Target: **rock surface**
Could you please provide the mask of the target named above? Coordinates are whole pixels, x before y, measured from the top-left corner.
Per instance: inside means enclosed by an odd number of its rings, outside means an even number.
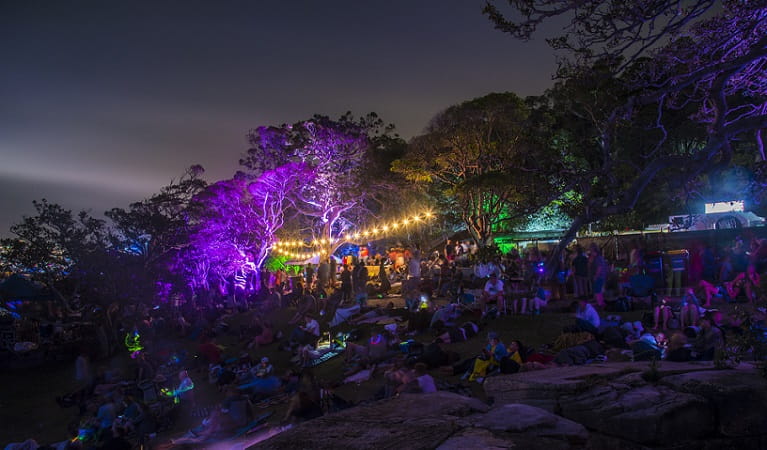
[[[492,407],[478,400],[447,392],[428,394],[412,394],[353,408],[303,423],[254,447],[280,449],[306,448],[321,449],[389,448],[393,449],[436,448],[445,450],[483,448],[490,449],[508,448],[553,450],[573,448],[594,449],[670,449],[681,450],[727,448],[742,450],[767,448],[767,414],[763,411],[767,400],[767,381],[753,369],[713,370],[712,364],[664,363],[650,372],[648,363],[614,363],[552,369],[487,378],[485,391],[493,401]]]
[[[741,373],[731,370],[691,373],[666,377],[661,380],[662,384],[678,391],[693,394],[704,398],[711,402],[716,409],[719,419],[718,430],[723,436],[732,437],[757,436],[765,433],[767,429],[767,379],[755,373]]]

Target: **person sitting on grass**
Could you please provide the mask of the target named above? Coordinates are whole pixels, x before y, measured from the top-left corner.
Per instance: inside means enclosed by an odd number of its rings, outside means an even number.
[[[251,372],[255,378],[264,378],[273,374],[273,366],[271,365],[268,357],[262,357],[259,364],[252,367]]]
[[[760,276],[754,265],[750,264],[747,268],[746,272],[741,272],[730,282],[724,283],[729,297],[734,301],[741,293],[745,294],[748,301],[753,302],[755,298],[756,291],[760,284]]]
[[[490,274],[488,281],[485,284],[482,292],[481,301],[482,312],[484,315],[487,311],[487,304],[491,302],[497,302],[498,308],[501,312],[505,310],[504,297],[503,295],[504,291],[504,286],[502,281],[498,277],[497,273],[494,272]]]
[[[469,378],[470,381],[476,381],[482,383],[487,374],[498,368],[502,360],[508,356],[507,349],[500,340],[497,333],[493,332],[488,332],[488,343],[483,350],[481,355],[475,359],[473,368]]]
[[[520,314],[523,315],[529,313],[537,315],[541,313],[541,309],[547,306],[548,302],[551,297],[551,293],[539,286],[534,288],[534,294],[529,301],[525,298],[521,299],[522,304]]]
[[[300,325],[291,332],[290,341],[291,345],[306,345],[315,343],[319,339],[320,333],[320,328],[319,323],[315,319],[308,315],[304,315],[304,325]]]
[[[704,280],[700,280],[699,285],[703,291],[705,298],[705,304],[702,306],[705,308],[711,308],[711,301],[713,297],[719,295],[720,289],[712,283],[708,281]]]
[[[687,326],[696,325],[700,316],[700,307],[699,302],[692,288],[689,288],[682,299],[680,315],[680,327],[684,330]]]
[[[260,321],[261,328],[261,332],[251,340],[251,341],[247,346],[248,349],[257,348],[271,344],[274,340],[274,327],[272,323],[268,321]]]
[[[600,324],[600,318],[598,313],[593,306],[584,299],[579,299],[581,300],[572,303],[571,306],[575,311],[575,320],[576,318],[575,328],[579,331],[585,331],[597,335]]]
[[[657,329],[661,329],[664,331],[668,329],[668,322],[672,314],[672,311],[670,303],[670,299],[668,297],[664,297],[659,304],[655,305],[653,311],[654,324],[653,328],[657,330]]]
[[[686,362],[691,360],[691,349],[689,345],[687,336],[681,332],[676,332],[670,337],[665,360],[676,362]]]
[[[698,360],[713,360],[716,352],[724,348],[724,337],[720,328],[714,324],[714,313],[708,312],[699,320],[699,326],[700,330],[697,335],[693,347],[692,358]]]
[[[308,289],[304,289],[300,283],[297,283],[295,294],[295,300],[297,307],[297,311],[288,323],[293,324],[297,323],[312,310],[316,308],[317,304],[316,298],[311,293]]]

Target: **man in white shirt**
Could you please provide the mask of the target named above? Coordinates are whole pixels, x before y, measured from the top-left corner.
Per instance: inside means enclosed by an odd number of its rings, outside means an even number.
[[[293,330],[290,340],[292,343],[301,345],[314,344],[318,339],[320,335],[320,327],[318,322],[310,316],[306,315],[305,318],[305,325],[299,327]]]
[[[585,300],[580,300],[577,304],[576,315],[575,313],[576,321],[576,326],[583,331],[587,331],[597,335],[601,320],[599,314],[592,305]]]
[[[485,313],[487,308],[486,305],[490,302],[496,301],[500,311],[505,311],[505,307],[503,295],[504,289],[503,282],[498,278],[497,274],[493,273],[485,284],[482,294],[482,312]]]

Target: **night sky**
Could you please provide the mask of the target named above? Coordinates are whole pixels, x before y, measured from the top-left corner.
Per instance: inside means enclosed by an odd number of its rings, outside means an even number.
[[[358,115],[375,111],[407,138],[417,135],[435,113],[455,103],[496,91],[514,91],[523,96],[541,94],[550,84],[556,61],[543,39],[523,44],[497,31],[481,13],[482,2],[469,0],[303,1],[64,1],[0,0],[0,236],[9,236],[8,227],[33,211],[31,201],[43,197],[74,210],[89,209],[100,218],[104,210],[146,198],[193,163],[204,165],[208,181],[230,177],[237,168],[238,157],[247,149],[245,133],[256,126],[298,121],[317,113],[336,116],[348,110]]]

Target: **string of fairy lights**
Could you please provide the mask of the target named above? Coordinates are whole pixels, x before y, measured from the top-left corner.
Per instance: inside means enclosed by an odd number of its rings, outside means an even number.
[[[327,253],[327,246],[343,241],[347,242],[359,240],[361,238],[370,238],[381,239],[405,229],[410,226],[423,224],[433,218],[434,214],[430,211],[426,211],[421,213],[405,217],[399,220],[386,223],[360,230],[347,231],[335,238],[326,238],[310,240],[280,240],[275,243],[270,251],[293,258],[305,258],[318,257]],[[312,251],[305,251],[308,249]]]

